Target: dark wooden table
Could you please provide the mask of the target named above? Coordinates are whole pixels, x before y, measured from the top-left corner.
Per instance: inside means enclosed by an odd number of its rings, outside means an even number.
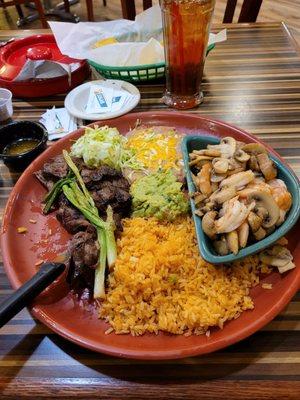
[[[263,329],[247,339],[225,350],[210,355],[165,362],[148,362],[119,359],[91,352],[70,343],[56,335],[37,321],[33,320],[26,309],[0,330],[0,398],[70,398],[133,399],[225,399],[300,399],[300,293],[297,294],[286,309],[272,322]],[[296,44],[282,23],[246,25],[228,25],[228,39],[226,43],[219,44],[207,60],[203,87],[206,99],[199,108],[191,111],[235,124],[253,133],[274,147],[290,164],[300,177],[300,56]],[[38,120],[43,112],[54,105],[63,106],[64,95],[34,100],[14,100],[14,118]],[[159,85],[141,86],[142,100],[136,111],[158,110],[166,108],[160,101],[163,87]],[[11,173],[1,164],[0,208],[2,213],[10,191],[18,176]],[[0,272],[0,301],[12,292],[2,266]],[[13,37],[27,36],[37,31],[0,31],[0,41]]]

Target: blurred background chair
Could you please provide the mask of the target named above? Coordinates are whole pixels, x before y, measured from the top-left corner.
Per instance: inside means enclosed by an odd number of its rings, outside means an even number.
[[[90,22],[94,21],[94,17],[93,4],[93,0],[86,0],[87,14],[87,18]],[[103,6],[106,6],[107,4],[107,0],[103,0]]]
[[[244,0],[242,6],[240,14],[237,22],[255,22],[259,13],[260,8],[263,0]],[[123,18],[134,20],[136,13],[135,0],[121,0],[121,3]],[[237,0],[227,0],[227,2],[223,20],[224,23],[232,23],[237,4]],[[152,0],[143,0],[143,9],[145,10],[152,6]],[[85,0],[88,1],[92,2],[92,0]]]
[[[121,0],[121,3],[123,18],[131,20],[135,20],[134,19],[136,15],[135,0]],[[152,5],[152,0],[143,0],[143,10],[145,10],[151,7]]]
[[[25,4],[28,0],[10,0],[8,1],[4,0],[0,0],[0,7],[5,9],[8,7],[15,6],[19,15],[20,19],[22,17],[23,13],[21,8],[21,4]],[[48,27],[45,15],[43,6],[41,2],[41,0],[32,0],[35,6],[39,20],[40,20],[43,28],[47,28]]]
[[[258,16],[262,2],[262,0],[244,0],[241,9],[240,14],[238,20],[238,22],[242,23],[245,22],[255,22]],[[237,0],[227,0],[227,3],[224,15],[223,22],[224,23],[232,23],[235,11],[237,4]]]

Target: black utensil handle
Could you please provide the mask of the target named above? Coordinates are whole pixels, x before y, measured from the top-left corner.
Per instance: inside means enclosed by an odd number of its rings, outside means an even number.
[[[28,281],[17,290],[8,298],[0,305],[0,328],[5,324],[21,310],[29,304],[40,293],[62,273],[65,269],[65,265],[60,263],[43,263],[38,272]]]

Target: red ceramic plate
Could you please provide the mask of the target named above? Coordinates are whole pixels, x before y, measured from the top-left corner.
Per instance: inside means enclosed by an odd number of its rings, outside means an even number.
[[[78,344],[92,350],[116,356],[141,359],[170,359],[202,354],[214,351],[225,347],[251,335],[273,319],[288,303],[299,287],[300,279],[300,242],[298,238],[300,233],[299,222],[289,236],[289,245],[298,267],[282,276],[274,272],[263,280],[274,285],[272,290],[263,290],[260,285],[250,291],[255,304],[254,310],[245,312],[237,319],[225,324],[224,330],[213,330],[209,338],[204,335],[187,337],[170,335],[163,333],[156,335],[147,334],[140,337],[134,337],[127,335],[103,334],[109,326],[97,318],[97,313],[93,307],[83,307],[72,297],[62,279],[50,287],[36,300],[32,310],[34,316],[60,335]],[[33,176],[33,172],[41,168],[46,160],[61,153],[62,149],[68,149],[73,141],[83,133],[81,129],[56,143],[33,162],[17,182],[8,201],[5,213],[1,240],[4,265],[11,284],[16,289],[33,275],[36,271],[35,263],[39,260],[53,260],[57,255],[65,250],[69,236],[58,223],[54,215],[44,216],[41,212],[41,200],[45,193],[45,189],[41,185]],[[129,114],[113,120],[105,121],[105,124],[117,127],[124,135],[140,118],[144,124],[173,126],[186,134],[203,134],[221,136],[231,136],[246,142],[259,140],[249,134],[227,124],[198,116],[174,112],[149,113]],[[24,235],[16,234],[16,228],[20,226],[28,226],[28,233]],[[37,219],[37,224],[30,224],[29,219]]]

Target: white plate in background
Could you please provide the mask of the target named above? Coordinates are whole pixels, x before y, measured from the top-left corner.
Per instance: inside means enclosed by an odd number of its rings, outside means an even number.
[[[64,104],[69,113],[75,117],[85,120],[90,120],[95,121],[100,120],[104,120],[118,117],[127,113],[137,106],[140,100],[140,93],[137,87],[130,83],[125,81],[113,80],[106,80],[106,82],[116,82],[121,83],[121,88],[127,91],[134,96],[131,100],[124,105],[120,110],[113,112],[89,114],[85,113],[85,109],[88,99],[91,85],[103,82],[102,80],[96,80],[94,81],[87,82],[77,87],[68,93],[65,99]]]

